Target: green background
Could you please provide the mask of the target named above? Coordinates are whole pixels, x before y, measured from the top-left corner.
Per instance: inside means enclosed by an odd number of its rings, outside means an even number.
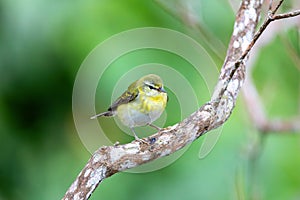
[[[96,45],[115,34],[134,28],[143,27],[164,27],[182,32],[197,40],[210,54],[220,69],[232,31],[235,13],[227,2],[214,0],[206,1],[164,1],[158,2],[142,0],[89,0],[85,1],[81,0],[1,0],[0,5],[0,188],[0,199],[52,199],[60,199],[91,156],[79,139],[73,120],[72,111],[72,90],[77,71],[85,58]],[[102,182],[92,195],[91,199],[232,199],[300,199],[300,138],[298,134],[286,133],[271,133],[263,136],[258,133],[250,120],[243,101],[240,95],[235,109],[223,128],[219,141],[208,156],[200,160],[198,156],[203,137],[194,142],[181,158],[169,166],[160,170],[143,174],[119,173]],[[268,117],[273,118],[280,117],[288,119],[297,114],[299,110],[300,75],[299,70],[299,27],[283,30],[268,44],[260,50],[253,74],[255,82],[263,100]],[[122,60],[115,64],[103,79],[104,90],[98,91],[96,98],[103,98],[103,105],[96,104],[96,111],[102,111],[109,106],[111,99],[106,94],[111,94],[114,84],[122,74],[120,70],[123,65],[130,69],[130,65],[142,56],[138,53],[131,58]],[[205,91],[196,94],[200,105],[210,98],[201,77],[195,76],[190,67],[176,60],[173,67],[188,78],[196,91]],[[180,120],[177,100],[170,91],[170,101],[166,111],[173,114],[168,117],[166,125],[172,125]],[[109,125],[106,129],[117,134],[109,136],[113,140],[124,142],[132,141],[132,137],[125,135],[116,127],[111,119],[104,119]],[[163,63],[167,63],[174,57],[165,52],[157,52],[152,53]],[[194,11],[193,18],[201,24],[188,26],[187,14],[190,9]],[[284,7],[290,9],[288,1]]]

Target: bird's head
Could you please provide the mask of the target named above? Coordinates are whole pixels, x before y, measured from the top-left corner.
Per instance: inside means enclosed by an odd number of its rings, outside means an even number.
[[[154,74],[149,74],[139,79],[138,84],[141,90],[148,96],[155,96],[163,94],[161,93],[166,93],[166,92],[163,87],[163,83],[162,79],[158,76]]]

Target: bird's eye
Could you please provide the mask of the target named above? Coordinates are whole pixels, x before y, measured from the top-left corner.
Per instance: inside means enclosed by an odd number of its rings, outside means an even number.
[[[148,86],[152,91],[153,89],[156,90],[156,88],[151,85],[148,85]]]

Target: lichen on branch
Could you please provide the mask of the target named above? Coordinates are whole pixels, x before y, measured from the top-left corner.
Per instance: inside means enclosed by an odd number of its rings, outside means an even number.
[[[68,190],[63,198],[65,200],[78,199],[88,199],[99,184],[105,179],[118,172],[138,166],[164,156],[169,155],[181,149],[209,131],[218,127],[224,123],[230,116],[235,106],[236,100],[245,79],[245,67],[249,53],[255,42],[270,22],[278,19],[284,18],[288,15],[274,15],[278,8],[276,7],[271,19],[264,27],[259,29],[258,33],[254,35],[260,14],[262,4],[263,0],[243,0],[237,12],[233,32],[228,48],[226,58],[222,67],[218,82],[213,93],[211,100],[202,106],[188,117],[181,122],[169,127],[165,128],[144,140],[149,142],[133,141],[127,144],[101,147],[94,153]],[[289,14],[289,16],[296,16],[297,14]]]

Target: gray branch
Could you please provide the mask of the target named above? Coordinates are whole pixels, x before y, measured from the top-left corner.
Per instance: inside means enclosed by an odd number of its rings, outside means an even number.
[[[265,111],[265,108],[262,101],[260,96],[254,83],[251,74],[252,72],[251,67],[249,67],[247,80],[243,90],[243,94],[247,109],[251,120],[253,125],[262,133],[299,133],[300,129],[300,114],[299,114],[293,118],[287,120],[279,119],[281,118],[273,119],[269,119]]]
[[[147,143],[136,141],[123,145],[107,146],[103,146],[94,153],[66,193],[63,199],[68,200],[74,199],[78,200],[83,199],[88,199],[96,188],[104,179],[109,177],[118,172],[138,166],[156,159],[173,153],[189,144],[210,130],[214,129],[223,124],[229,117],[235,105],[236,99],[245,78],[245,65],[248,55],[245,51],[249,48],[248,53],[251,48],[249,45],[254,44],[253,40],[254,34],[258,21],[260,15],[262,0],[243,0],[237,13],[232,36],[229,45],[226,58],[221,71],[218,82],[211,100],[205,104],[187,118],[181,122],[172,126],[163,129],[157,133],[149,137],[143,139],[150,141]],[[245,57],[241,58],[245,53]]]

